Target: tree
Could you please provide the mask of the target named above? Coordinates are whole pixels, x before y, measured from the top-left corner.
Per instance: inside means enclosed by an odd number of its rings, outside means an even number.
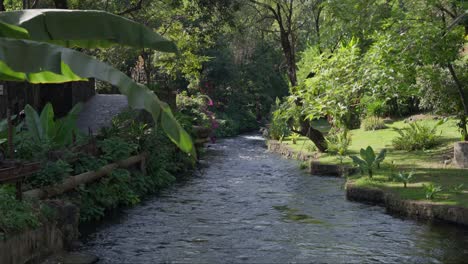
[[[461,73],[466,72],[466,67],[460,61],[467,57],[461,52],[466,36],[461,20],[447,18],[446,11],[459,15],[462,11],[455,11],[458,1],[414,1],[395,8],[393,17],[387,20],[382,29],[375,37],[375,42],[367,53],[364,65],[368,65],[363,69],[364,83],[373,94],[388,98],[417,96],[426,99],[423,106],[428,107],[427,101],[433,94],[427,93],[436,91],[435,87],[440,87],[441,82],[450,84],[438,90],[445,95],[437,99],[447,98],[447,95],[457,95],[442,103],[449,105],[456,101],[458,105],[459,124],[463,140],[468,140],[467,126],[468,106],[467,89]],[[456,93],[450,93],[451,89],[455,89]],[[436,104],[428,103],[435,106]]]
[[[249,0],[250,4],[257,11],[260,20],[269,19],[275,22],[273,27],[267,31],[279,34],[279,41],[281,45],[284,57],[286,62],[287,74],[292,90],[298,84],[297,79],[297,61],[296,53],[299,42],[299,37],[298,32],[305,25],[310,25],[311,18],[310,13],[314,14],[313,18],[315,22],[319,23],[323,0],[308,1],[288,0],[289,1],[271,0],[258,1],[256,0]],[[299,123],[300,129],[296,132],[311,139],[320,151],[325,152],[327,148],[325,138],[320,131],[312,127],[310,120],[305,119],[307,114],[302,112],[299,117]],[[300,97],[294,103],[300,108],[303,104]],[[315,26],[317,36],[320,37],[320,27],[318,23]]]

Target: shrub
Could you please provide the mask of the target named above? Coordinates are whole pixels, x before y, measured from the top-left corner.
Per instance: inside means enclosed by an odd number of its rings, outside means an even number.
[[[44,165],[40,171],[34,174],[27,180],[31,185],[33,187],[42,187],[51,185],[62,182],[64,178],[70,175],[73,170],[70,164],[62,160],[59,160],[55,162],[48,162]]]
[[[366,131],[372,131],[376,130],[383,129],[387,128],[383,119],[379,117],[374,116],[371,116],[367,117],[361,121],[361,128]]]
[[[351,137],[348,133],[346,129],[345,131],[332,133],[326,137],[327,145],[327,152],[333,155],[338,155],[342,156],[346,154],[351,143]]]
[[[31,204],[27,201],[20,201],[16,200],[15,195],[15,189],[9,186],[0,186],[0,236],[2,232],[7,233],[15,232],[23,230],[28,228],[32,228],[37,227],[40,223],[40,211],[35,210]]]
[[[392,141],[393,147],[397,150],[404,150],[409,151],[430,149],[438,145],[440,138],[440,134],[441,133],[437,134],[437,128],[441,123],[440,121],[432,127],[419,121],[410,123],[408,127],[402,129],[394,128],[394,130],[400,135]]]
[[[385,102],[384,102],[380,100],[374,100],[373,102],[369,102],[367,105],[367,110],[366,108],[367,114],[367,115],[371,116],[375,116],[380,117],[384,115],[385,111]]]
[[[287,136],[291,135],[291,131],[288,125],[288,117],[284,115],[284,111],[282,111],[280,101],[277,97],[275,104],[272,107],[271,121],[270,124],[268,132],[269,132],[269,136],[271,139],[280,140]]]
[[[125,159],[129,157],[138,150],[138,145],[131,143],[129,143],[118,137],[111,137],[98,142],[98,147],[102,150],[103,154],[103,158],[111,162]]]

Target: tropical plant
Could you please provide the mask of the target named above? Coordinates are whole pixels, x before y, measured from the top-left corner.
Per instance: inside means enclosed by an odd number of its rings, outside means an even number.
[[[465,185],[464,187],[464,184],[460,184],[455,186],[454,186],[451,191],[456,194],[460,194],[463,193]]]
[[[428,184],[423,184],[423,187],[425,191],[425,195],[426,199],[430,199],[431,200],[435,198],[438,193],[442,192],[442,186],[438,185],[433,184],[435,183],[430,183]]]
[[[370,116],[368,117],[367,117],[361,121],[361,128],[366,131],[372,131],[382,129],[388,128],[387,127],[383,119],[379,117],[374,116]]]
[[[52,104],[47,103],[40,113],[36,112],[34,108],[29,105],[26,105],[25,110],[25,122],[28,132],[33,140],[37,142],[45,142],[57,147],[63,147],[68,146],[73,143],[73,138],[78,135],[79,131],[76,125],[76,120],[82,108],[82,104],[76,104],[69,112],[66,116],[60,119],[55,120],[54,112]]]
[[[409,183],[412,178],[414,173],[412,172],[407,173],[405,172],[400,171],[395,177],[397,181],[402,182],[404,184],[404,188],[406,188],[408,183]]]
[[[382,149],[378,155],[375,155],[374,151],[371,146],[369,146],[365,149],[361,149],[360,152],[360,157],[354,156],[350,156],[354,163],[359,166],[362,175],[365,172],[369,173],[368,174],[369,178],[372,178],[374,169],[380,167],[380,163],[385,159],[386,153],[386,149]]]
[[[441,120],[431,127],[427,124],[423,123],[422,121],[418,121],[411,123],[406,127],[401,129],[399,128],[393,128],[399,135],[392,142],[395,149],[400,150],[412,151],[417,150],[423,150],[430,149],[436,146],[439,142],[441,132],[438,134],[437,128],[445,121]]]
[[[136,83],[126,75],[114,68],[87,55],[68,48],[69,47],[91,48],[108,47],[119,44],[140,48],[149,48],[165,52],[177,52],[176,46],[147,27],[127,19],[108,13],[100,11],[64,10],[47,10],[36,9],[30,10],[4,12],[0,13],[0,73],[0,79],[8,81],[26,81],[32,83],[59,83],[94,78],[111,84],[119,88],[120,92],[128,97],[129,106],[136,108],[142,108],[150,112],[156,123],[160,123],[167,135],[179,148],[195,157],[196,153],[189,135],[179,124],[174,117],[170,108],[167,104],[159,100],[157,96],[145,86]],[[27,60],[21,59],[24,54],[30,54]]]

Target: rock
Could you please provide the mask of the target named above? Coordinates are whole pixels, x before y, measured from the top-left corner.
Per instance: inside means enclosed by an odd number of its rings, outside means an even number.
[[[458,167],[463,168],[468,168],[468,142],[456,142],[454,145],[454,162]]]
[[[311,160],[309,164],[309,172],[314,175],[322,176],[332,176],[343,177],[348,176],[355,173],[356,172],[355,168],[348,166],[344,165],[324,164],[321,163],[317,161]]]

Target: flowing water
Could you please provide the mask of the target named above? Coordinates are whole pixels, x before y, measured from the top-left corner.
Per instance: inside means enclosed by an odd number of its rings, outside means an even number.
[[[139,206],[125,210],[117,216],[106,221],[84,235],[82,251],[100,256],[100,263],[322,263],[468,263],[468,230],[458,227],[418,222],[389,215],[380,207],[346,201],[344,193],[344,179],[312,176],[300,170],[297,162],[283,159],[277,155],[266,152],[265,143],[260,137],[249,135],[223,140],[209,147],[206,158],[210,166],[202,170],[189,180],[165,191],[160,195],[149,199]]]

